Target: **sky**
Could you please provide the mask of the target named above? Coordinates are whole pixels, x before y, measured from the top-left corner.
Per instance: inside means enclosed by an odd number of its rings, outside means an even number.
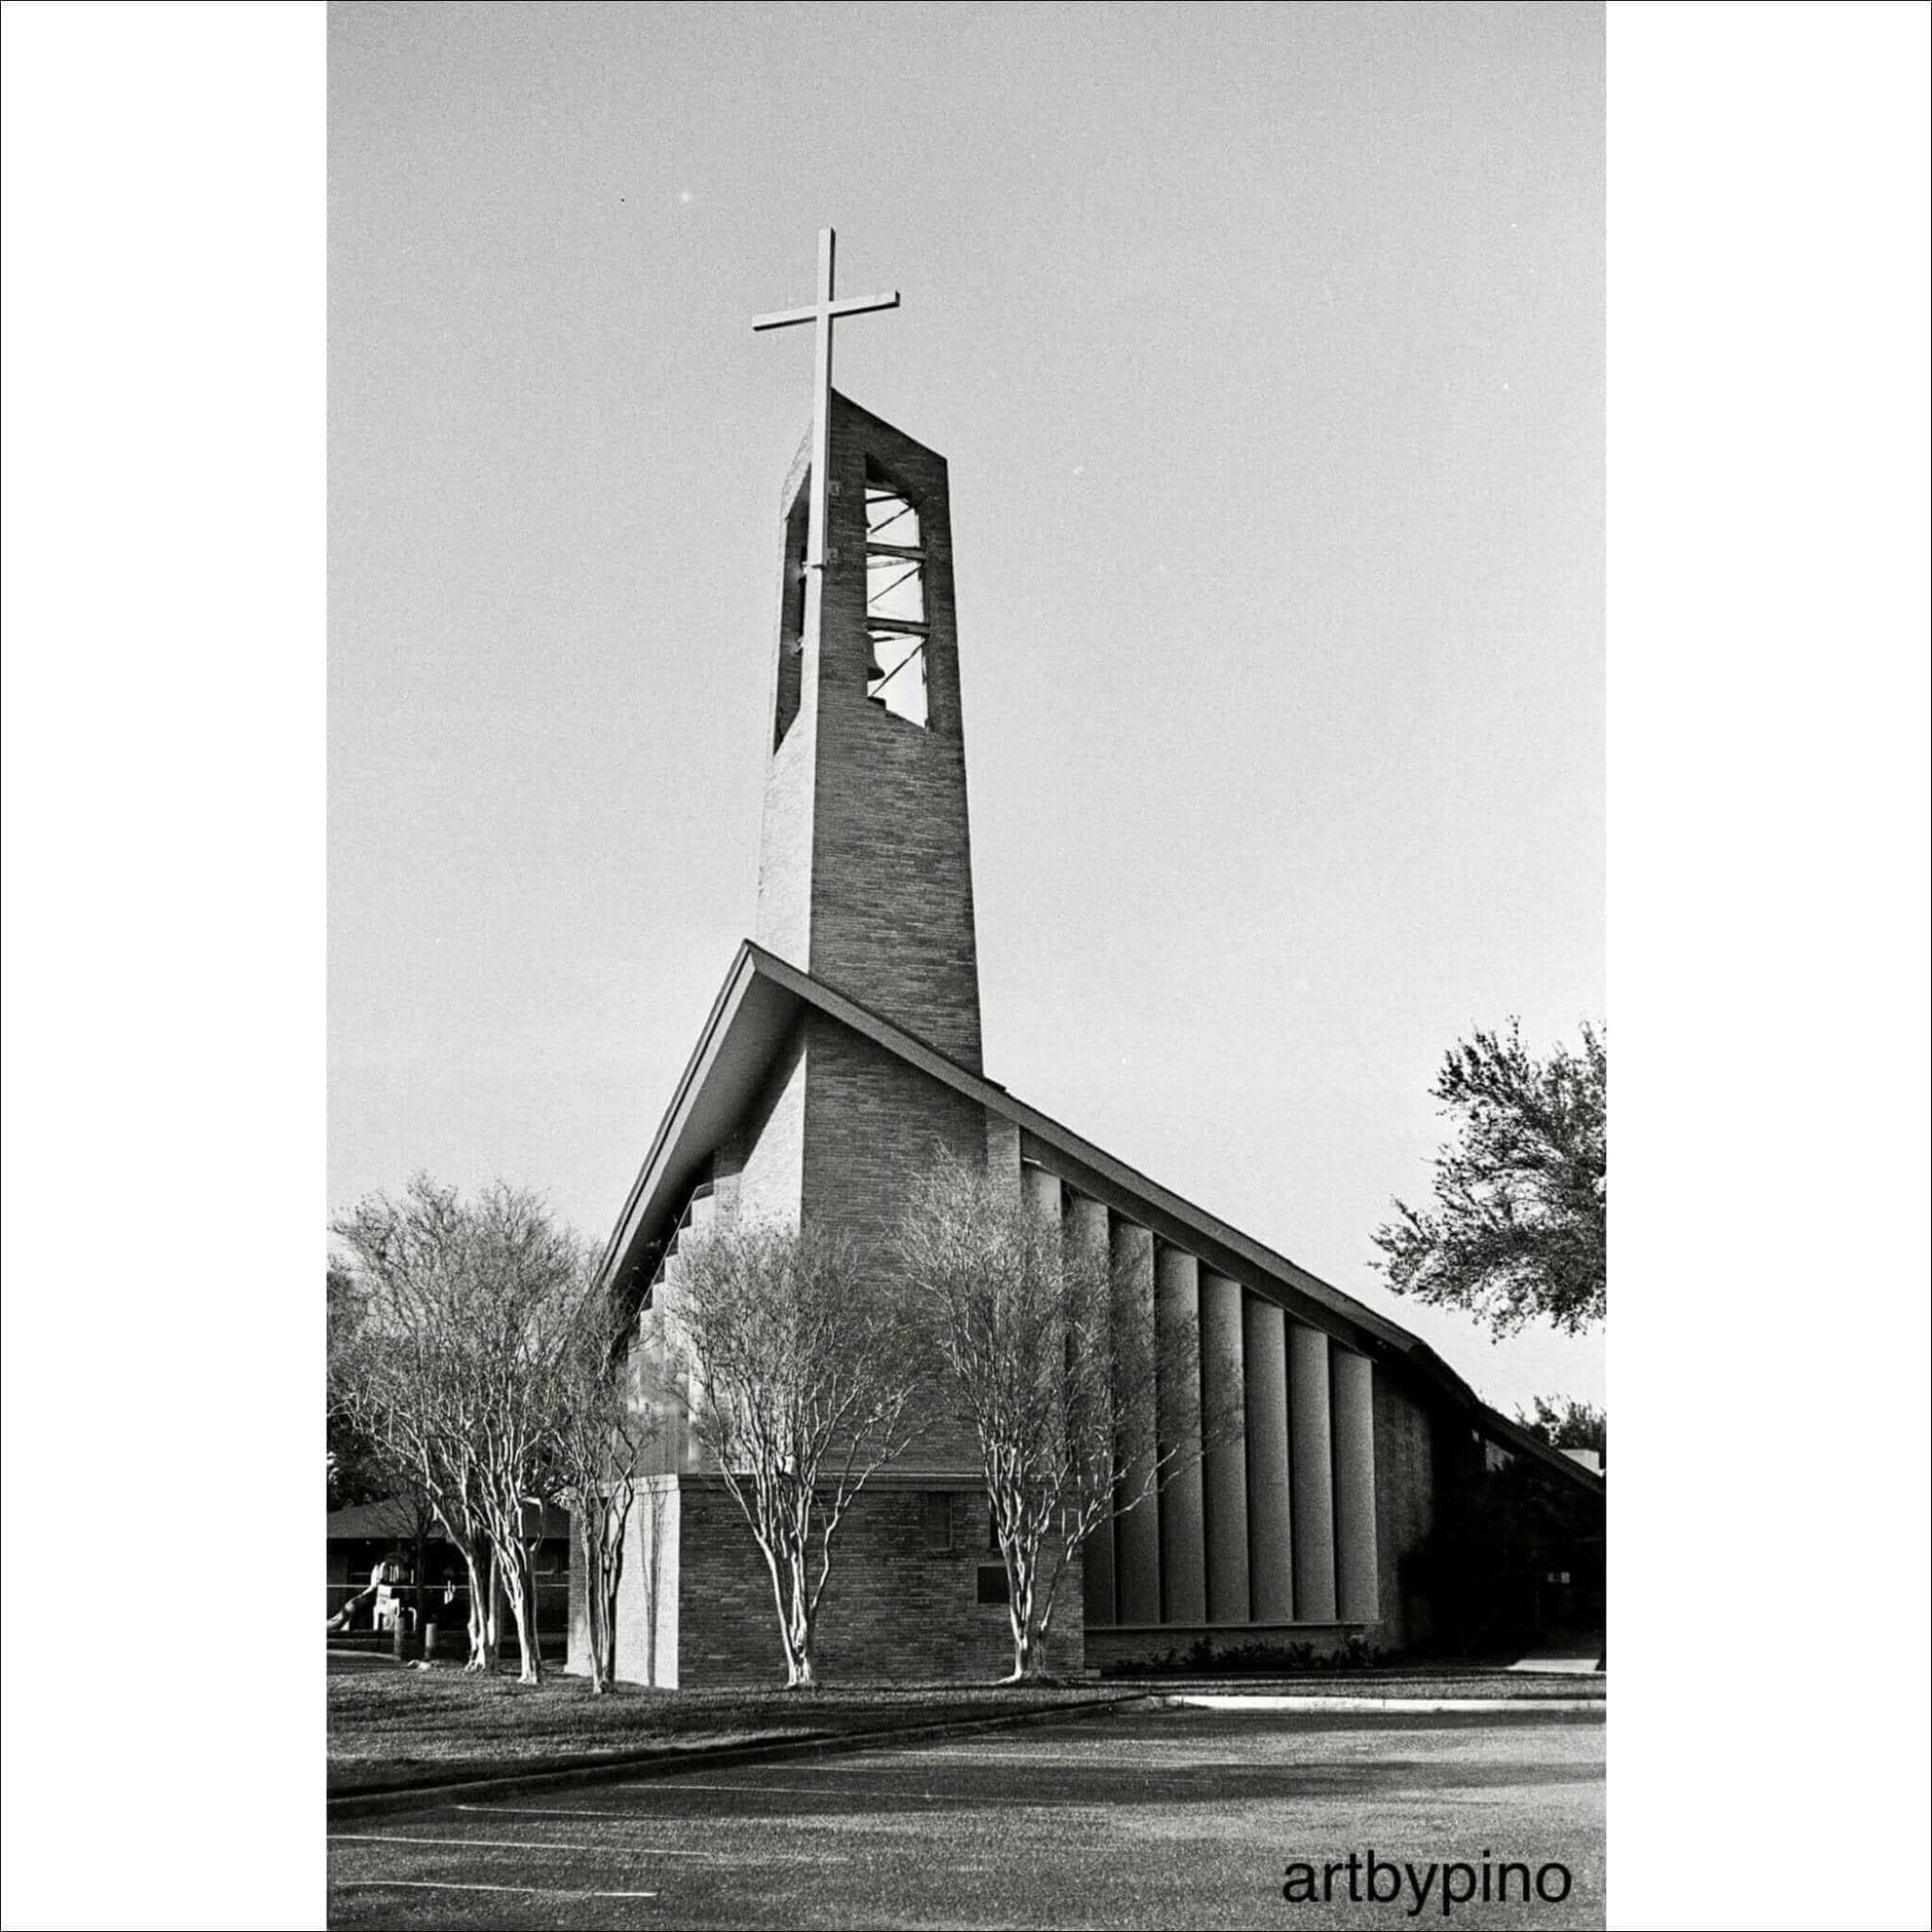
[[[737,945],[754,924],[780,483],[810,416],[810,332],[753,336],[750,317],[810,300],[817,228],[838,227],[840,292],[902,291],[901,308],[839,326],[838,387],[948,458],[987,1071],[1043,1112],[1421,1334],[1494,1403],[1602,1395],[1602,1338],[1512,1337],[1385,1292],[1371,1237],[1397,1197],[1422,1202],[1445,1126],[1427,1089],[1452,1040],[1515,1016],[1541,1049],[1603,1018],[1603,95],[1601,15],[1593,6],[336,5],[330,9],[330,1212],[422,1169],[469,1187],[495,1176],[535,1186],[590,1236],[608,1234]]]

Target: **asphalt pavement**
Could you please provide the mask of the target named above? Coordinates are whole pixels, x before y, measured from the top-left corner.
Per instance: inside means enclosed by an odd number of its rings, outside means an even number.
[[[332,1927],[1081,1927],[1602,1926],[1604,1723],[1598,1714],[1376,1715],[1135,1710],[1022,1730],[605,1784],[330,1825]]]

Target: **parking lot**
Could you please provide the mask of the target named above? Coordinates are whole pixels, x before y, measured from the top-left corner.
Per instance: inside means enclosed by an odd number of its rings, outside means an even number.
[[[492,1802],[459,1803],[330,1826],[332,1926],[1600,1926],[1603,1922],[1603,1720],[1596,1715],[1418,1716],[1139,1710],[911,1746],[595,1785]],[[1445,1919],[1438,1886],[1418,1912],[1412,1882],[1391,1902],[1348,1901],[1346,1872],[1329,1874],[1330,1901],[1287,1902],[1283,1874],[1297,1861],[1321,1868],[1373,1851],[1382,1863],[1499,1865],[1564,1866],[1569,1892],[1560,1902],[1461,1903]]]

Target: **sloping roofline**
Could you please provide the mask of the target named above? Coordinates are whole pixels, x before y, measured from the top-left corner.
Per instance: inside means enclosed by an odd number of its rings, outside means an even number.
[[[858,1001],[748,939],[741,943],[600,1261],[599,1282],[605,1289],[641,1288],[674,1214],[680,1211],[713,1148],[754,1097],[777,1047],[805,1006],[819,1011],[1006,1121],[1151,1211],[1149,1219],[1176,1224],[1207,1260],[1232,1257],[1243,1274],[1258,1276],[1277,1301],[1303,1318],[1372,1353],[1397,1354],[1497,1441],[1544,1463],[1595,1495],[1604,1493],[1604,1480],[1488,1406],[1426,1342],[1339,1290],[1158,1183]]]

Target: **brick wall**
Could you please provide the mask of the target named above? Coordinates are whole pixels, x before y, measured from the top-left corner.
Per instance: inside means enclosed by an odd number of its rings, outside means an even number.
[[[983,1108],[827,1016],[814,1014],[808,1022],[808,1071],[802,1204],[809,1221],[842,1227],[882,1247],[891,1244],[912,1178],[943,1153],[977,1164],[985,1159],[986,1133]]]
[[[787,1039],[755,1108],[743,1127],[715,1155],[713,1173],[726,1213],[750,1220],[762,1219],[797,1224],[802,1186],[806,1090],[805,1034],[801,1027]]]
[[[1393,1648],[1410,1647],[1425,1641],[1429,1633],[1426,1601],[1403,1590],[1401,1559],[1427,1536],[1432,1522],[1436,1478],[1432,1420],[1424,1406],[1401,1386],[1386,1364],[1378,1364],[1374,1380],[1374,1414],[1378,1582],[1381,1628],[1370,1633],[1373,1641]]]
[[[985,1504],[977,1489],[956,1488],[968,1498],[957,1550],[937,1555],[926,1546],[925,1486],[895,1485],[865,1491],[840,1527],[819,1622],[817,1656],[820,1681],[991,1681],[1012,1668],[1011,1637],[1006,1608],[977,1603],[977,1567],[999,1561],[988,1544]],[[681,1495],[683,1551],[678,1613],[681,1681],[688,1685],[752,1681],[782,1682],[783,1664],[768,1574],[739,1508],[716,1478],[685,1478]],[[1047,1653],[1057,1671],[1081,1668],[1081,1608],[1077,1569],[1059,1591]]]
[[[967,1160],[983,1160],[986,1138],[984,1110],[830,1018],[816,1015],[809,1023],[802,1210],[807,1223],[849,1231],[890,1269],[893,1238],[913,1177],[942,1151]],[[980,1460],[976,1435],[965,1416],[938,1417],[924,1439],[909,1452],[901,1468],[956,1471],[977,1482]]]

